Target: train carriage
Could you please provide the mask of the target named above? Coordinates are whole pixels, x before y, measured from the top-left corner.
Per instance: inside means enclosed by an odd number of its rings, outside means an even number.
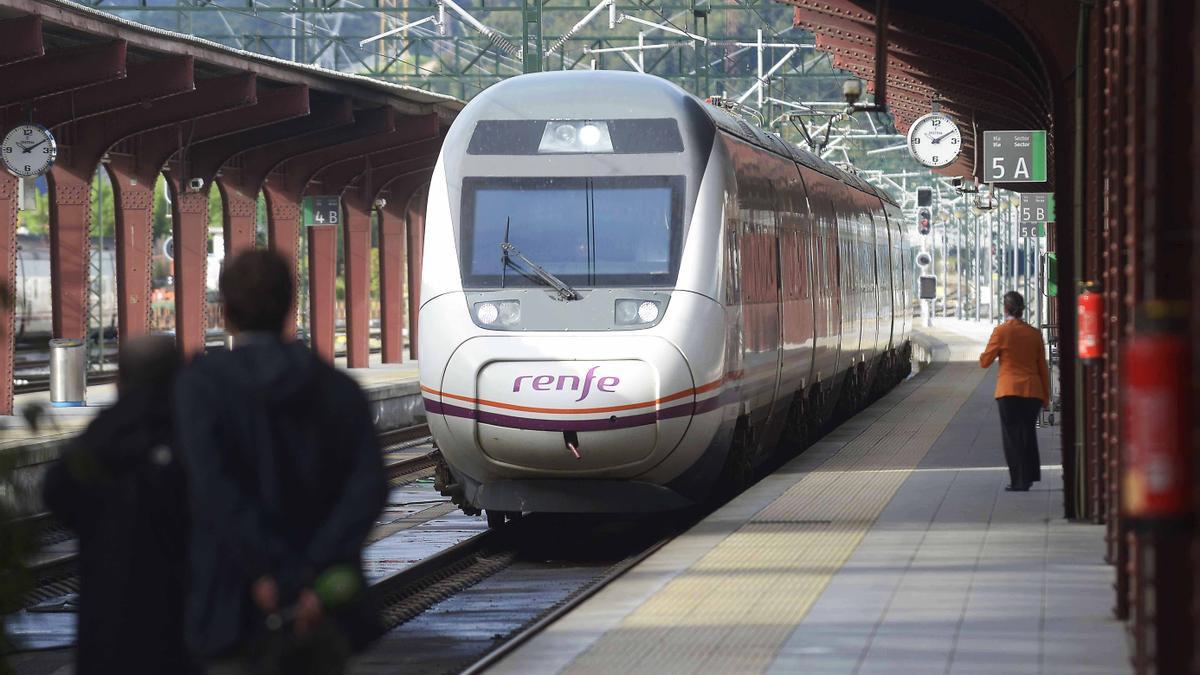
[[[454,122],[437,163],[429,192],[420,305],[420,378],[430,427],[444,458],[438,485],[468,512],[651,512],[683,508],[709,498],[717,487],[744,484],[777,447],[800,444],[833,415],[837,405],[853,410],[907,374],[909,264],[898,209],[886,195],[858,179],[652,76],[614,72],[560,72],[525,75],[495,85],[471,101]]]

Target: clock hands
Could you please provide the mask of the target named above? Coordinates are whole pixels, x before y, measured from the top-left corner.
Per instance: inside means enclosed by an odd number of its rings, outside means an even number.
[[[37,143],[29,145],[28,147],[22,146],[23,152],[26,154],[30,153],[33,149],[49,141],[49,138],[44,138],[43,140]]]
[[[954,133],[955,129],[951,129],[951,130],[939,136],[929,136],[928,139],[934,144],[938,144],[938,143]]]

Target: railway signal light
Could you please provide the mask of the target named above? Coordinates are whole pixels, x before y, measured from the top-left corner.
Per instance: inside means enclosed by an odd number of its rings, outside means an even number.
[[[927,208],[918,209],[917,217],[919,233],[922,235],[929,235],[931,228],[931,211]]]
[[[917,207],[927,207],[932,206],[933,197],[932,188],[928,187],[919,187],[917,190]]]

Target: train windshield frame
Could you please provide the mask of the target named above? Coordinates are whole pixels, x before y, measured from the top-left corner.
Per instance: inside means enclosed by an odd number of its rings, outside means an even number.
[[[685,177],[654,175],[613,177],[471,177],[463,179],[463,203],[459,228],[460,270],[465,288],[537,287],[542,283],[504,262],[500,245],[507,240],[519,248],[528,258],[570,286],[578,288],[613,287],[673,287],[678,275],[682,239]]]

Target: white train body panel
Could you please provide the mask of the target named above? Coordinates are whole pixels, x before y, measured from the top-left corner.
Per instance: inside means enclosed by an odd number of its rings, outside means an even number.
[[[808,155],[803,168],[783,145],[707,106],[662,79],[626,73],[549,73],[515,78],[490,88],[465,107],[448,135],[429,190],[420,306],[419,365],[429,424],[466,506],[500,511],[623,512],[682,508],[706,497],[726,462],[734,432],[753,429],[757,462],[775,445],[799,396],[831,403],[846,372],[862,379],[906,342],[906,291],[903,256],[907,250],[900,227],[887,224],[880,193]],[[531,270],[535,263],[579,294],[569,301]],[[560,151],[590,134],[603,151]],[[851,203],[841,218],[824,211]],[[502,253],[513,244],[523,257]]]

